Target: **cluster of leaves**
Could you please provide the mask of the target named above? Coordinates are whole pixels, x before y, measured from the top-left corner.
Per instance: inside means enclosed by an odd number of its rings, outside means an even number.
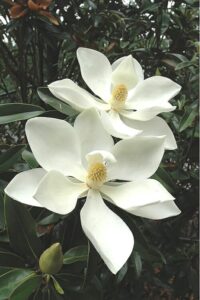
[[[0,23],[0,64],[1,68],[0,81],[0,257],[0,299],[22,300],[31,299],[107,300],[118,299],[198,299],[198,171],[198,53],[199,49],[197,15],[198,0],[174,1],[160,0],[110,1],[103,0],[95,1],[58,1],[53,1],[49,9],[60,21],[60,25],[56,26],[43,16],[33,11],[18,19],[11,19],[9,12],[10,5],[7,0],[0,3],[1,16]],[[130,259],[116,276],[112,275],[103,264],[97,253],[87,241],[80,226],[79,213],[83,203],[80,202],[72,213],[66,216],[55,215],[45,209],[25,207],[6,197],[3,192],[6,185],[17,173],[38,166],[27,145],[24,133],[25,120],[39,115],[60,118],[72,122],[76,113],[69,106],[54,98],[44,86],[55,79],[68,77],[83,85],[74,51],[80,46],[97,49],[105,53],[111,61],[125,55],[132,54],[143,66],[146,78],[155,74],[170,77],[182,86],[182,91],[173,101],[177,107],[177,111],[163,115],[173,130],[178,144],[178,150],[166,152],[161,166],[154,177],[163,183],[176,198],[176,202],[182,211],[180,216],[168,220],[152,221],[133,216],[115,207],[112,207],[125,221],[133,232],[135,239],[135,247]],[[42,252],[54,242],[61,242],[64,254],[64,264],[59,273],[54,276],[54,280],[46,281],[38,266],[38,259]]]

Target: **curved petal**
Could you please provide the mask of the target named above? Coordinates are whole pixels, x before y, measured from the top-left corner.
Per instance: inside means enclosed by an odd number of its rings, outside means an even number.
[[[88,238],[92,243],[102,258],[109,269],[110,269],[115,275],[128,259],[132,251],[134,242],[133,240],[133,236],[130,230],[124,222],[106,206],[99,193],[99,192],[93,190],[89,190],[87,199],[85,204],[81,211],[81,222],[83,230]]]
[[[88,108],[95,107],[101,110],[105,110],[109,108],[108,104],[106,104],[102,103],[95,99],[92,95],[69,79],[62,79],[64,80],[59,80],[52,83],[48,85],[48,87],[52,94],[56,97],[65,102],[71,106],[76,110],[81,112],[82,111]]]
[[[129,90],[133,88],[137,85],[137,83],[143,80],[144,78],[142,67],[140,66],[139,62],[130,55],[128,56],[127,56],[117,60],[112,66],[114,70],[113,69],[112,78],[112,82],[114,86],[120,84],[124,84],[127,88]]]
[[[175,216],[180,214],[181,212],[180,210],[173,201],[169,200],[171,201],[167,201],[160,203],[156,203],[148,205],[141,207],[137,207],[139,208],[129,211],[129,212],[137,216],[151,219],[156,220],[162,219]]]
[[[74,183],[69,180],[61,173],[57,171],[50,171],[42,180],[39,185],[34,195],[34,197],[41,205],[49,210],[59,214],[67,214],[71,212],[76,206],[77,200],[88,188],[85,183]]]
[[[90,89],[98,96],[106,101],[108,101],[110,97],[111,91],[111,81],[112,69],[110,64],[106,56],[99,52],[92,49],[84,48],[80,47],[77,51],[77,56],[81,71],[81,73],[82,77]]]
[[[141,131],[136,130],[127,126],[121,119],[119,113],[113,110],[112,109],[109,113],[102,111],[100,112],[100,116],[102,123],[104,127],[112,136],[117,137],[122,139],[132,137],[140,133]]]
[[[78,138],[74,129],[70,124],[65,121],[52,118],[38,117],[29,120],[26,124],[25,130],[27,135],[28,141],[36,159],[43,168],[48,171],[52,170],[56,170],[61,172],[65,175],[75,176],[75,177],[79,178],[80,174],[79,170],[81,170],[81,161],[80,146]]]
[[[176,109],[176,106],[173,106],[169,103],[165,103],[164,105],[160,106],[151,107],[144,109],[136,111],[127,110],[123,110],[120,112],[122,116],[127,117],[125,118],[141,121],[146,121],[150,120],[156,116],[157,115],[163,112],[170,112]]]
[[[16,175],[12,180],[7,186],[5,189],[5,192],[8,196],[17,201],[28,205],[41,207],[40,206],[42,205],[34,199],[33,196],[42,178],[45,176],[46,172],[42,168],[39,168],[35,169],[22,172]]]
[[[139,207],[142,207],[146,205],[157,203],[170,200],[174,200],[174,197],[157,181],[153,179],[148,179],[144,180],[137,180],[133,182],[124,183],[120,185],[114,186],[104,184],[101,188],[101,191],[111,199],[113,203],[123,209],[131,212]]]
[[[104,128],[101,121],[99,114],[95,109],[89,109],[79,114],[79,115],[76,119],[74,124],[74,128],[77,133],[78,136],[80,141],[81,147],[82,160],[84,164],[86,163],[85,158],[86,154],[93,151],[98,150],[111,151],[112,148],[114,144],[114,142],[112,138]]]
[[[147,121],[140,121],[128,119],[124,117],[124,119],[122,116],[122,119],[126,125],[135,129],[140,130],[142,131],[139,136],[161,136],[165,135],[166,136],[165,141],[165,149],[172,150],[176,149],[177,147],[176,141],[172,131],[171,130],[166,121],[159,117],[156,117],[151,120]]]
[[[130,139],[119,141],[114,147],[112,152],[118,162],[112,165],[112,178],[115,179],[132,181],[133,180],[140,180],[145,179],[153,175],[157,169],[160,163],[164,153],[164,147],[165,137],[135,137]]]
[[[168,101],[178,94],[181,88],[181,86],[176,83],[168,78],[160,76],[153,76],[137,84],[128,100],[127,101],[127,108],[141,110],[149,108],[158,107],[160,107],[165,106]]]

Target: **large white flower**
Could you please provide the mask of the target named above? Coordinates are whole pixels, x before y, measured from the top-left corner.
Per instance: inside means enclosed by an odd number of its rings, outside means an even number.
[[[100,113],[102,122],[107,131],[112,135],[123,139],[139,134],[145,136],[157,136],[166,135],[165,146],[166,149],[176,149],[176,142],[173,133],[165,121],[156,115],[165,112],[170,112],[176,108],[168,102],[181,90],[180,86],[168,78],[160,76],[154,76],[144,80],[143,70],[138,61],[130,55],[117,60],[111,65],[106,57],[101,53],[92,49],[82,48],[77,49],[77,55],[80,66],[83,79],[96,96],[94,96],[78,86],[72,81],[68,79],[59,80],[52,83],[48,86],[51,92],[58,98],[66,102],[79,111],[92,107],[96,107]]]
[[[114,145],[113,140],[103,127],[99,115],[95,109],[89,109],[78,116],[73,127],[65,121],[51,118],[40,117],[29,120],[26,125],[26,134],[31,148],[38,162],[43,167],[19,173],[6,187],[5,192],[12,198],[25,204],[44,207],[58,214],[68,214],[76,207],[77,199],[86,196],[86,201],[81,211],[81,222],[83,230],[98,252],[110,270],[115,273],[121,268],[131,254],[134,242],[132,233],[123,221],[105,205],[103,198],[115,205],[135,215],[155,219],[160,219],[179,214],[179,210],[175,204],[174,199],[158,181],[148,178],[156,171],[162,158],[164,150],[164,137],[137,137],[121,141]],[[115,178],[126,182],[114,183]]]

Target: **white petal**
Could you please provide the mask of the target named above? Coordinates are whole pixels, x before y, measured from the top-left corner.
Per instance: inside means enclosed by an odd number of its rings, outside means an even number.
[[[77,57],[80,65],[81,73],[82,77],[90,89],[97,95],[101,98],[108,101],[110,99],[111,89],[111,81],[112,69],[110,64],[106,56],[99,52],[91,49],[80,47],[82,48],[78,48],[77,53]]]
[[[132,182],[124,183],[120,185],[114,186],[104,184],[101,188],[101,192],[102,192],[110,198],[114,204],[125,210],[132,212],[136,208],[151,204],[170,200],[174,200],[174,197],[157,181],[153,179],[147,179],[145,180],[137,180]]]
[[[165,201],[165,202],[148,205],[141,207],[128,212],[130,212],[137,216],[143,217],[156,220],[162,219],[175,216],[180,214],[181,212],[174,202],[175,201]]]
[[[39,207],[42,205],[34,199],[33,196],[41,180],[45,175],[46,174],[45,170],[41,169],[42,168],[38,168],[36,169],[30,170],[22,172],[15,176],[5,189],[5,193],[10,197],[13,199],[25,204],[33,206],[37,206]]]
[[[181,86],[176,83],[168,78],[160,76],[153,76],[137,84],[137,85],[133,90],[131,97],[128,99],[127,103],[127,107],[138,110],[146,109],[147,108],[160,107],[165,106],[168,101],[178,94],[181,88]]]
[[[170,128],[166,122],[166,121],[159,117],[156,117],[151,120],[147,121],[141,121],[133,120],[123,117],[125,118],[121,117],[126,125],[135,129],[143,131],[138,135],[141,136],[161,136],[165,135],[166,136],[165,141],[165,149],[173,150],[177,148],[176,140],[175,139],[173,133]]]
[[[74,129],[70,124],[65,121],[52,118],[37,117],[29,120],[26,124],[26,134],[31,148],[37,161],[44,169],[48,171],[52,170],[56,170],[61,172],[66,175],[74,176],[78,178],[81,168],[81,161],[80,146],[78,138],[76,133]]]
[[[99,150],[111,151],[112,147],[113,147],[114,143],[112,138],[104,128],[101,121],[99,114],[95,109],[89,109],[79,114],[79,115],[76,119],[74,125],[74,127],[78,135],[80,141],[81,147],[82,160],[84,164],[86,163],[85,158],[86,154],[92,151]]]
[[[114,70],[112,74],[112,82],[114,86],[118,84],[124,84],[128,89],[129,90],[135,87],[137,83],[144,79],[143,71],[138,61],[135,59],[130,55],[125,57],[124,57],[116,61],[112,66]]]
[[[112,173],[113,179],[128,180],[128,181],[145,179],[153,175],[157,169],[160,163],[164,153],[164,145],[165,137],[135,137],[130,139],[119,141],[114,147],[112,152],[118,162],[112,166]]]
[[[68,79],[64,79],[62,80],[56,81],[47,86],[48,87],[52,94],[56,97],[70,105],[76,110],[81,112],[82,111],[88,108],[95,107],[99,109],[105,110],[108,109],[108,105],[103,103],[101,103],[94,97],[89,93],[87,91],[80,87],[72,81]]]
[[[130,230],[124,222],[105,205],[98,191],[89,190],[87,199],[85,204],[81,211],[81,222],[83,230],[88,238],[92,243],[110,270],[115,274],[116,274],[121,267],[122,267],[129,257],[132,251],[134,242],[133,240],[133,236]]]
[[[73,183],[68,179],[61,173],[57,171],[50,171],[42,180],[39,185],[36,192],[35,191],[34,197],[41,205],[49,210],[59,214],[67,214],[71,212],[75,208],[78,198],[88,189],[85,183]]]
[[[147,121],[152,119],[153,118],[157,115],[163,112],[170,112],[176,109],[176,106],[172,106],[170,103],[166,103],[160,106],[148,107],[150,108],[142,109],[137,111],[125,110],[121,110],[121,115],[129,119],[137,120],[142,121]]]
[[[114,111],[115,110],[110,110],[109,113],[102,111],[100,112],[100,116],[104,127],[112,136],[117,137],[122,139],[124,138],[128,138],[136,135],[140,133],[141,131],[136,130],[127,126],[120,118],[120,117],[119,113]]]

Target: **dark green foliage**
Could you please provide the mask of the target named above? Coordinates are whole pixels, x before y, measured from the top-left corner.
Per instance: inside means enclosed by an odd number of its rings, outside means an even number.
[[[13,104],[9,103],[11,104],[1,104],[0,107],[0,124],[4,124],[16,121],[24,120],[41,115],[43,112],[44,111],[41,107],[33,105],[25,104]]]
[[[78,1],[66,1],[54,0],[49,10],[61,18],[61,25],[53,26],[47,19],[35,13],[29,13],[25,17],[13,20],[9,16],[9,1],[0,1],[0,65],[1,69],[0,80],[0,124],[6,124],[0,126],[0,299],[23,300],[115,300],[198,299],[198,140],[199,136],[198,125],[198,57],[199,53],[198,30],[198,0],[179,0],[175,1],[161,0],[135,0],[126,5],[121,1],[92,0]],[[166,220],[156,221],[135,217],[115,207],[111,206],[125,221],[134,234],[135,244],[131,257],[115,277],[110,273],[92,246],[88,244],[80,224],[79,213],[82,203],[80,202],[72,213],[66,216],[57,215],[40,208],[30,208],[4,197],[4,187],[18,172],[37,167],[37,162],[27,147],[24,132],[25,120],[38,115],[61,118],[73,122],[76,113],[72,108],[53,97],[46,88],[47,84],[55,80],[67,77],[78,82],[82,87],[86,87],[81,78],[75,52],[79,45],[96,49],[106,54],[111,62],[122,56],[132,54],[143,66],[146,77],[157,75],[167,76],[181,85],[182,89],[173,101],[177,108],[173,113],[162,114],[174,132],[178,145],[178,151],[166,151],[162,164],[154,176],[158,180],[175,196],[177,204],[182,211],[180,216]],[[48,280],[40,272],[38,266],[39,255],[56,241],[61,243],[64,255],[64,265],[58,274]]]

